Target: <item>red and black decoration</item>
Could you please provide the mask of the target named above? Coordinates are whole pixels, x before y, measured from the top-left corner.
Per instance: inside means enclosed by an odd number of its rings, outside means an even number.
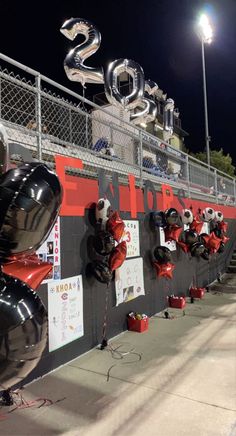
[[[33,291],[32,287],[37,288],[43,279],[51,269],[51,265],[39,261],[34,254],[47,237],[51,230],[57,218],[62,200],[62,189],[57,176],[42,163],[26,163],[3,174],[0,179],[0,261],[1,265],[0,278],[0,384],[3,389],[9,389],[15,384],[23,381],[26,376],[35,368],[40,359],[47,342],[47,315],[46,310],[39,296]]]
[[[171,279],[173,278],[173,271],[175,267],[175,266],[171,261],[172,259],[170,250],[166,247],[162,246],[158,246],[153,250],[153,255],[155,259],[153,262],[153,265],[155,269],[158,278],[161,277],[165,277]]]
[[[94,277],[100,282],[109,285],[112,280],[114,271],[122,265],[126,257],[127,251],[127,245],[125,241],[121,241],[124,231],[125,226],[124,222],[119,215],[117,211],[112,212],[110,208],[108,200],[101,198],[98,204],[103,205],[102,209],[97,203],[96,208],[96,217],[97,221],[95,226],[96,232],[93,239],[93,247],[96,254],[90,269]]]

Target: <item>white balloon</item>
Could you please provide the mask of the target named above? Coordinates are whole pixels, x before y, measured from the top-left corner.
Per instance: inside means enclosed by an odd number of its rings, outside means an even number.
[[[209,207],[205,208],[202,212],[202,217],[204,221],[208,222],[212,221],[215,217],[215,212],[213,208]]]
[[[102,222],[100,223],[105,224],[109,217],[110,213],[111,205],[108,199],[104,198],[100,198],[97,203],[96,208],[95,214],[96,216],[96,220]]]
[[[191,210],[189,209],[184,209],[182,212],[182,220],[184,224],[191,224],[193,221],[193,214]]]
[[[215,221],[218,222],[222,222],[224,218],[223,213],[220,211],[215,211]]]

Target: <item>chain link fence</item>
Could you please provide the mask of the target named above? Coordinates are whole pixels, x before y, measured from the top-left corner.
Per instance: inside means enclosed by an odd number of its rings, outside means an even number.
[[[97,168],[105,169],[110,176],[115,172],[123,183],[127,183],[127,175],[132,173],[136,176],[138,185],[142,187],[147,179],[152,180],[157,187],[162,182],[172,185],[173,189],[181,187],[193,196],[209,198],[219,203],[235,204],[235,180],[213,168],[195,159],[149,133],[129,123],[129,114],[123,110],[110,105],[101,107],[38,73],[0,54],[0,59],[2,63],[0,67],[0,117],[7,130],[10,145],[15,153],[17,145],[27,148],[34,158],[42,159],[53,167],[55,154],[77,157],[83,160],[84,166],[82,172],[85,177],[95,177]],[[17,159],[16,152],[12,157]]]

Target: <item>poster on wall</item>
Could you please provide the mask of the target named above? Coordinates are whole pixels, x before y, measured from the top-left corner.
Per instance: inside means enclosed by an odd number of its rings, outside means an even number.
[[[140,256],[140,251],[139,230],[139,221],[137,220],[124,220],[125,226],[124,233],[124,237],[121,239],[127,242],[127,253],[126,258],[136,257]]]
[[[176,249],[176,242],[174,240],[166,241],[165,238],[165,232],[163,228],[161,227],[159,227],[160,235],[160,245],[163,246],[167,247],[170,251],[175,251]]]
[[[83,314],[83,290],[82,275],[72,277],[48,283],[48,312],[49,334],[49,352],[53,351],[83,336],[84,335]]]
[[[50,262],[53,266],[52,270],[45,279],[42,283],[47,283],[54,280],[59,280],[61,277],[61,270],[60,239],[60,217],[58,217],[56,222],[53,228],[48,237],[36,253],[40,260],[46,262]]]
[[[127,302],[140,296],[141,295],[145,295],[144,285],[143,268],[143,257],[138,257],[140,258],[130,259],[126,260],[121,267],[116,270],[115,275],[116,302],[116,306],[120,305],[119,304]]]

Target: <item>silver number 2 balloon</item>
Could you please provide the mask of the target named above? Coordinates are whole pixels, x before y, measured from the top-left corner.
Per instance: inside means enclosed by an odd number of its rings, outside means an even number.
[[[101,41],[101,35],[97,28],[89,21],[79,18],[71,18],[64,23],[60,30],[62,34],[72,41],[80,34],[85,36],[85,41],[69,51],[64,61],[64,66],[66,74],[69,80],[80,82],[83,86],[87,83],[100,84],[104,83],[104,75],[102,67],[95,68],[84,65],[84,61],[99,49]]]

